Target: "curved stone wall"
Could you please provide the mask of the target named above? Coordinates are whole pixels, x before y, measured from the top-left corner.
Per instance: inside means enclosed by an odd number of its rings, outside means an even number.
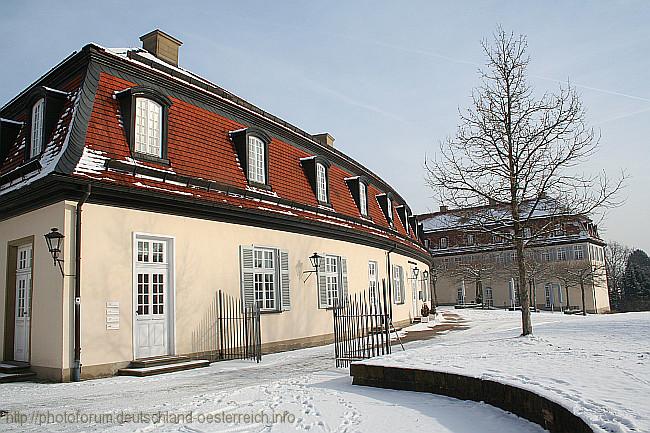
[[[433,393],[463,400],[469,400],[486,403],[510,412],[539,425],[553,433],[595,433],[583,420],[561,405],[531,391],[514,386],[489,380],[449,373],[424,370],[361,364],[351,364],[350,373],[353,378],[353,384],[359,385],[393,389]]]

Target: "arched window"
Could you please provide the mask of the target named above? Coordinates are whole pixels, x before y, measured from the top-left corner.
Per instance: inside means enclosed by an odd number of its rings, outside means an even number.
[[[30,159],[37,156],[43,151],[43,142],[45,98],[41,98],[32,106],[31,121],[31,128]]]
[[[260,184],[266,184],[266,155],[264,142],[258,137],[254,135],[248,135],[248,176],[249,182],[252,182]]]
[[[328,187],[327,170],[324,164],[320,163],[316,163],[317,179],[317,196],[319,202],[326,203],[328,202]]]
[[[366,216],[368,215],[367,202],[367,187],[365,183],[363,182],[359,182],[359,207],[361,215]]]
[[[162,158],[162,141],[163,111],[162,105],[150,99],[142,97],[136,97],[136,104],[135,133],[135,148],[136,152],[160,158]]]

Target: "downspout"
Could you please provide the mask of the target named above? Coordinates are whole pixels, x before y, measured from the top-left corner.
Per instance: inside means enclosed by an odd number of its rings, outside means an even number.
[[[76,208],[75,247],[76,254],[75,273],[74,304],[74,357],[71,381],[76,382],[80,381],[81,373],[81,367],[80,356],[81,352],[80,329],[80,308],[81,286],[81,255],[82,245],[81,241],[82,231],[82,208],[84,204],[88,199],[91,193],[91,186],[89,183],[85,192],[81,199],[77,204]]]
[[[393,315],[392,311],[393,307],[392,292],[392,268],[391,264],[390,255],[397,247],[396,242],[387,253],[387,264],[388,268],[387,272],[388,278],[388,302],[390,307],[389,312],[391,320],[392,320]]]

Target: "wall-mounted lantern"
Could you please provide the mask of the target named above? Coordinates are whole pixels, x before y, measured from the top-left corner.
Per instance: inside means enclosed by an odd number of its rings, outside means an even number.
[[[320,265],[320,260],[323,258],[317,253],[315,251],[313,255],[309,257],[310,262],[313,268],[313,270],[304,271],[303,274],[308,274],[304,281],[302,282],[306,282],[311,275],[311,274],[316,273],[318,278],[318,269]]]
[[[47,244],[48,250],[52,256],[54,264],[54,266],[58,266],[60,270],[62,275],[65,276],[62,265],[63,259],[60,259],[59,257],[61,253],[61,247],[64,236],[59,232],[57,228],[51,228],[50,232],[44,235]]]
[[[408,280],[413,280],[417,281],[419,276],[419,269],[416,264],[414,268],[412,270],[412,274],[411,278],[408,278]]]

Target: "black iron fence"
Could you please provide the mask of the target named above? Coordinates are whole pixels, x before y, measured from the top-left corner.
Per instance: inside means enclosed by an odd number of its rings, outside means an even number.
[[[391,352],[390,339],[391,325],[387,293],[385,281],[382,281],[382,289],[357,293],[335,301],[333,309],[333,318],[336,367],[348,367],[351,361],[366,359]]]
[[[249,359],[260,363],[261,357],[261,344],[260,311],[257,305],[243,307],[240,299],[226,294],[219,290],[210,304],[207,312],[192,335],[192,344],[194,357],[213,361],[235,359]]]

